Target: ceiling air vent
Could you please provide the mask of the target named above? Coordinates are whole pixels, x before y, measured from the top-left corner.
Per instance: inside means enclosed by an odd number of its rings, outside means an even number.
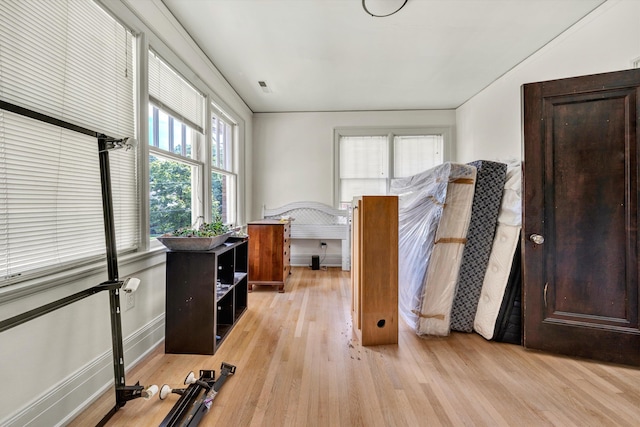
[[[266,82],[264,81],[258,81],[258,83],[261,88],[263,92],[267,93],[271,93],[271,91],[269,87],[268,87]]]

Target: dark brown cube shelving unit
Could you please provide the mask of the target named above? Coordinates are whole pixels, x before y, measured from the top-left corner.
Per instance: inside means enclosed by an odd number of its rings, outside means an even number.
[[[166,284],[165,352],[187,354],[214,354],[238,320],[247,308],[248,276],[248,241],[244,239],[231,239],[222,245],[207,251],[167,251]]]

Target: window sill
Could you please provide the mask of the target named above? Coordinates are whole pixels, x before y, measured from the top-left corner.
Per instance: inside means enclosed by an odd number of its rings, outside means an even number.
[[[34,295],[42,292],[51,290],[94,275],[105,275],[104,280],[106,280],[107,268],[105,260],[41,277],[23,281],[0,288],[0,305],[5,304],[14,300]],[[137,252],[119,256],[118,263],[120,278],[125,278],[130,274],[156,266],[165,263],[166,259],[164,255],[166,249],[163,245],[154,246],[147,251],[143,252]]]

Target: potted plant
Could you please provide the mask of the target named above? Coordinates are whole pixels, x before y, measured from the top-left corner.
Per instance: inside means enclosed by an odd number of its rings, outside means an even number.
[[[220,216],[216,216],[211,223],[203,222],[200,226],[184,227],[158,237],[159,241],[170,250],[179,251],[196,251],[209,250],[221,245],[236,231],[223,223]]]

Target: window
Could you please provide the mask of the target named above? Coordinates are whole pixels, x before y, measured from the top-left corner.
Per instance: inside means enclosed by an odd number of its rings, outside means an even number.
[[[396,136],[393,137],[394,159],[394,178],[408,177],[419,173],[429,169],[444,162],[443,151],[443,135],[412,135]]]
[[[235,222],[236,215],[235,214],[236,175],[233,171],[233,148],[235,124],[216,106],[212,104],[211,125],[211,182],[212,218],[221,218],[224,223],[231,224]]]
[[[443,162],[447,157],[445,153],[449,137],[449,130],[445,128],[436,129],[404,130],[392,130],[340,129],[335,131],[336,149],[336,205],[340,208],[347,208],[351,203],[353,198],[362,195],[388,195],[390,180],[394,178],[410,176],[429,169]]]
[[[387,180],[389,176],[389,144],[387,136],[342,136],[339,145],[340,167],[339,171],[340,181],[340,204],[341,208],[350,203],[353,197],[364,194],[371,195],[381,195],[386,194],[387,186]]]
[[[204,116],[205,96],[185,80],[157,55],[149,50],[149,90],[150,106],[149,110],[150,236],[155,237],[178,228],[192,226],[200,220],[209,221],[219,218],[228,225],[236,221],[236,185],[237,179],[234,167],[234,146],[236,125],[226,113],[216,105],[211,104],[210,122],[205,126]],[[211,143],[206,145],[203,136],[210,125]],[[209,193],[205,198],[203,190],[210,182]],[[210,208],[205,208],[205,202],[211,200]],[[206,166],[209,171],[207,176],[203,173]],[[207,155],[205,148],[210,146],[210,151]]]
[[[149,143],[150,147],[149,162],[149,205],[150,237],[156,237],[183,227],[189,227],[196,222],[200,210],[198,206],[202,202],[197,197],[197,189],[199,184],[201,164],[191,158],[194,146],[199,139],[198,133],[154,105],[149,105]]]
[[[0,6],[0,52],[0,100],[91,130],[118,138],[135,136],[133,49],[134,39],[131,33],[92,1],[21,2],[3,2]],[[101,258],[105,248],[97,143],[95,138],[0,109],[0,286]],[[138,217],[135,162],[135,154],[128,152],[115,153],[110,156],[117,244],[119,251],[136,249],[138,242]]]
[[[204,123],[204,96],[178,74],[155,53],[149,51],[149,171],[149,207],[150,237],[156,237],[183,227],[190,227],[203,217],[202,180],[202,159],[198,158],[202,150]]]

